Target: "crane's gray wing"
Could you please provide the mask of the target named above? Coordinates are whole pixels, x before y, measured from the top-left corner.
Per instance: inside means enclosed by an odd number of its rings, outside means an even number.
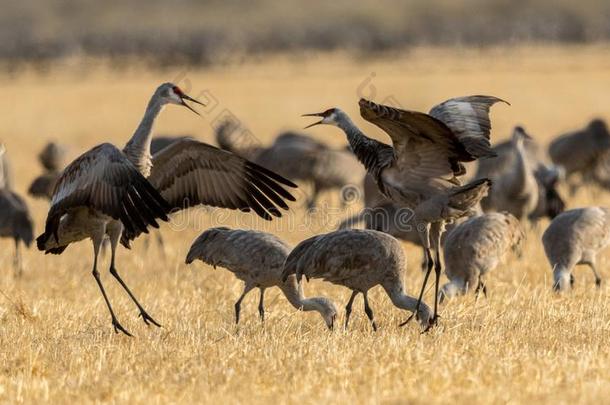
[[[489,114],[490,107],[499,102],[509,103],[497,97],[482,95],[475,95],[449,99],[431,109],[429,115],[443,122],[446,126],[450,128],[471,155],[477,158],[495,156],[491,148],[490,137],[491,124]]]
[[[465,173],[465,168],[459,163],[465,161],[471,161],[476,158],[468,153],[455,134],[442,121],[423,113],[404,110],[377,104],[373,102],[361,99],[359,103],[361,116],[366,120],[376,125],[386,132],[392,140],[394,148],[394,158],[400,171],[405,177],[403,181],[413,184],[418,184],[433,179],[441,179],[451,181],[458,181],[454,178]]]
[[[57,232],[61,217],[73,209],[83,207],[88,208],[122,222],[125,228],[123,235],[123,243],[127,246],[129,241],[142,232],[147,233],[147,226],[159,227],[156,219],[168,220],[167,214],[171,208],[156,190],[138,171],[119,149],[110,144],[102,144],[92,149],[79,157],[66,168],[55,186],[50,209],[46,220],[45,237],[55,236],[57,240]]]
[[[153,166],[149,180],[174,209],[183,209],[202,204],[221,208],[238,209],[246,212],[253,210],[261,217],[270,221],[273,216],[282,217],[278,207],[287,210],[288,206],[284,200],[296,201],[284,186],[296,188],[296,185],[271,171],[231,153],[192,139],[184,139],[173,143],[153,156]]]

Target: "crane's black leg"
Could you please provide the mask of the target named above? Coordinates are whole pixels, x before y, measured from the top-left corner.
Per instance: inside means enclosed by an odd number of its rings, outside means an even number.
[[[369,304],[368,299],[367,292],[363,292],[364,302],[364,309],[367,316],[371,322],[372,327],[375,332],[377,331],[377,327],[376,323],[374,319],[374,315],[372,309]]]
[[[477,286],[475,290],[475,294],[478,299],[479,294],[482,291],[485,298],[487,298],[487,291],[485,282],[479,277],[478,285]]]
[[[122,279],[116,269],[115,265],[116,249],[120,238],[121,232],[117,232],[114,227],[109,228],[110,232],[111,250],[111,258],[110,273],[119,283],[127,293],[132,300],[136,305],[145,324],[148,325],[152,324],[158,327],[162,326],[150,316],[145,310]]]
[[[437,225],[433,228],[435,229],[433,242],[436,256],[434,265],[436,278],[435,279],[434,314],[432,319],[431,324],[432,325],[436,324],[439,317],[438,312],[438,301],[441,272],[442,272],[442,265],[440,257],[440,253],[441,245],[440,241],[441,237],[442,227],[443,226]]]
[[[244,290],[242,294],[235,304],[235,314],[236,326],[239,322],[240,318],[240,314],[241,304],[246,295],[253,287],[247,284],[244,286]]]
[[[433,266],[434,265],[430,250],[429,248],[425,248],[426,262],[427,269],[426,272],[415,309],[415,311],[403,322],[399,325],[400,327],[404,326],[408,323],[415,317],[419,310],[423,297],[424,292]]]
[[[424,273],[428,270],[428,260],[427,253],[425,248],[423,248],[422,251],[422,260],[420,265],[421,269],[421,272]]]
[[[419,310],[431,271],[434,264],[433,261],[430,249],[430,230],[431,224],[416,223],[417,229],[421,240],[424,251],[424,260],[426,267],[426,271],[415,309],[415,311],[403,322],[399,326],[404,326],[408,323],[415,317]]]
[[[264,322],[265,317],[264,304],[264,294],[265,290],[264,288],[260,288],[260,299],[258,309],[261,321],[262,322]]]
[[[20,242],[18,238],[14,238],[15,248],[14,267],[15,276],[17,277],[21,277],[23,273],[23,269],[22,258],[20,248]]]
[[[352,310],[352,308],[353,302],[358,293],[358,291],[353,291],[347,304],[345,308],[346,312],[345,324],[344,326],[345,330],[347,330],[350,317]]]
[[[162,236],[161,232],[159,230],[155,230],[154,232],[160,252],[161,252],[162,259],[167,262],[167,255],[163,237]]]
[[[103,238],[94,238],[93,244],[94,246],[94,262],[93,269],[92,273],[96,281],[106,303],[112,319],[112,323],[115,333],[121,332],[128,336],[132,336],[118,321],[108,298],[100,278],[99,272],[97,269],[97,264],[101,246]]]
[[[597,287],[600,287],[601,285],[601,281],[602,281],[600,276],[596,269],[595,261],[594,259],[590,259],[585,262],[584,263],[588,265],[592,271],[594,275],[595,279],[595,283]]]

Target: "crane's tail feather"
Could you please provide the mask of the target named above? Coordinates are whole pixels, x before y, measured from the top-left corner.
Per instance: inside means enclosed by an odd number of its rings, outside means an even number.
[[[449,196],[449,204],[451,208],[457,209],[463,211],[469,210],[481,201],[488,193],[492,185],[492,180],[485,178],[479,179],[460,187],[458,187],[452,190]]]

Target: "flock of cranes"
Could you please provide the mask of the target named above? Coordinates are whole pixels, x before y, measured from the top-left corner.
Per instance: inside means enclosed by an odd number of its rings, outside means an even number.
[[[567,291],[574,282],[572,271],[576,264],[587,264],[593,270],[597,286],[602,282],[596,267],[596,254],[610,242],[610,210],[598,206],[564,211],[565,204],[556,187],[565,178],[574,190],[580,182],[595,182],[606,187],[610,182],[610,135],[602,120],[594,120],[584,130],[559,137],[549,146],[550,163],[524,128],[516,126],[511,140],[492,147],[490,108],[504,99],[482,95],[453,98],[433,107],[428,114],[381,105],[362,98],[359,103],[361,117],[385,131],[392,142],[390,146],[364,134],[346,113],[336,107],[307,116],[321,118],[308,126],[333,125],[345,133],[349,147],[336,150],[305,135],[291,132],[280,135],[270,147],[261,147],[241,138],[237,126],[227,121],[216,129],[217,148],[188,136],[153,138],[153,123],[166,105],[178,105],[198,113],[189,103],[201,104],[170,82],[156,88],[131,139],[122,149],[108,143],[96,146],[65,166],[66,148],[51,142],[38,156],[44,171],[28,189],[31,196],[50,199],[50,206],[43,233],[35,239],[39,250],[60,255],[73,243],[90,238],[93,249],[92,274],[106,303],[114,330],[132,336],[119,322],[100,277],[98,261],[103,242],[109,241],[111,255],[109,271],[133,301],[146,325],[162,326],[146,310],[120,276],[115,259],[119,243],[129,249],[131,241],[170,218],[170,213],[201,205],[251,212],[267,221],[280,217],[289,207],[297,182],[309,182],[313,188],[306,207],[313,208],[320,192],[354,184],[364,185],[364,210],[343,222],[338,230],[306,239],[293,248],[272,234],[221,227],[206,230],[193,243],[186,258],[187,265],[196,260],[231,271],[245,286],[235,305],[235,322],[239,323],[241,303],[247,293],[256,288],[260,290],[259,314],[264,321],[264,293],[267,288],[278,287],[295,309],[320,313],[327,327],[333,329],[339,312],[329,297],[305,297],[302,280],[319,278],[348,288],[353,292],[346,306],[345,324],[347,328],[355,297],[362,293],[365,312],[374,330],[378,329],[367,291],[380,284],[395,306],[411,313],[402,326],[415,317],[424,331],[438,323],[439,303],[472,290],[487,294],[486,276],[513,251],[518,252],[525,237],[524,227],[546,216],[553,220],[541,239],[554,275],[554,289]],[[15,272],[21,272],[20,245],[33,242],[33,225],[25,201],[12,190],[10,169],[4,146],[0,143],[0,237],[12,238],[15,244]],[[422,246],[424,278],[418,294],[408,296],[404,282],[406,260],[399,238]],[[433,306],[427,306],[423,298],[433,268],[435,273]],[[449,282],[441,286],[442,262]],[[476,173],[466,167],[468,162],[479,162]],[[350,229],[363,221],[365,229]]]

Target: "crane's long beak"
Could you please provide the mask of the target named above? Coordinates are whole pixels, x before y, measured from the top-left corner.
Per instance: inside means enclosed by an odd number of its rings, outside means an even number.
[[[306,117],[310,117],[308,116],[315,117],[323,117],[325,116],[321,113],[313,113],[309,114],[304,114],[301,116]],[[323,123],[323,120],[320,120],[320,121],[313,123],[303,128],[306,129],[307,129],[314,126],[319,125]]]
[[[201,115],[201,114],[194,109],[185,102],[185,100],[187,100],[203,106],[205,107],[205,104],[185,94],[180,95],[180,96],[182,103],[182,105],[198,115],[202,116]]]

